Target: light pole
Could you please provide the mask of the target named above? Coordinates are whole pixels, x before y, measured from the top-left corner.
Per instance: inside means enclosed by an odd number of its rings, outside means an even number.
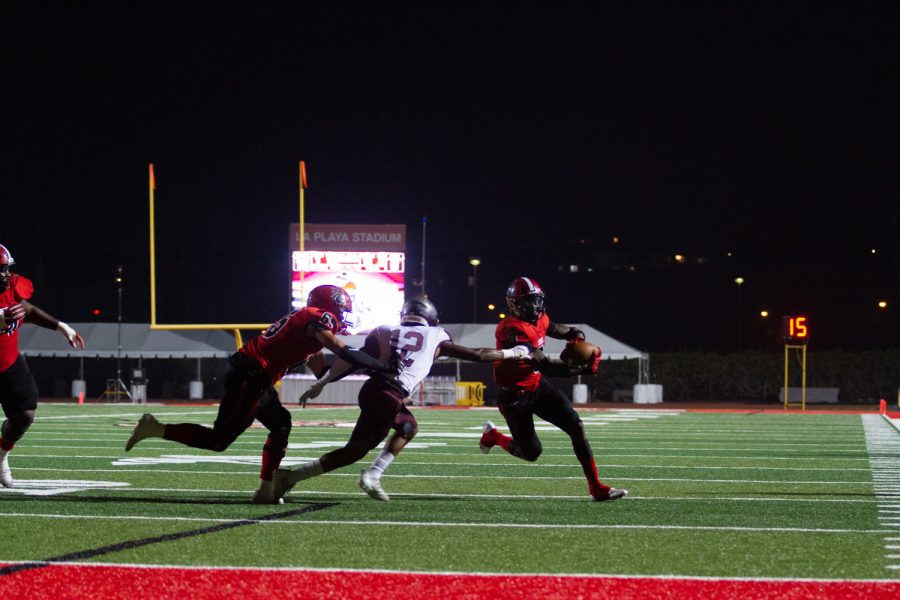
[[[742,349],[742,286],[745,281],[743,277],[738,276],[734,280],[738,290],[737,295],[737,350],[741,351]]]
[[[132,397],[125,385],[121,377],[122,345],[122,306],[124,275],[124,267],[120,264],[116,270],[115,282],[117,287],[117,343],[116,366],[116,377],[115,381],[107,380],[107,386],[101,398],[112,397],[115,401],[120,396],[125,396],[132,400]]]
[[[477,268],[481,262],[479,257],[470,257],[469,263],[473,268],[473,272],[470,283],[473,288],[473,323],[477,323]]]

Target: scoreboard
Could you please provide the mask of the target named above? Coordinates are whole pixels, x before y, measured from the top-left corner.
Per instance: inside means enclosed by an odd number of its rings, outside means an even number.
[[[783,340],[787,342],[792,342],[807,343],[809,336],[809,328],[808,317],[804,315],[796,316],[783,316],[781,332]]]
[[[291,225],[291,310],[304,308],[309,291],[320,285],[335,285],[346,290],[352,300],[353,308],[348,329],[351,334],[365,333],[382,324],[394,324],[399,322],[399,312],[404,302],[405,244],[405,225],[393,225],[306,224],[304,233],[305,243],[302,252],[300,248],[298,224]]]

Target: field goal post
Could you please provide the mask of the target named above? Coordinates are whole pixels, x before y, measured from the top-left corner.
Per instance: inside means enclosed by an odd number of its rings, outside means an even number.
[[[151,330],[222,330],[229,331],[234,336],[237,350],[243,345],[241,330],[264,330],[269,327],[271,323],[223,323],[201,324],[163,324],[157,323],[156,316],[155,238],[155,191],[156,187],[153,163],[149,163],[148,170],[149,203],[150,261],[150,297],[151,319],[150,326]]]
[[[785,344],[784,357],[784,379],[783,396],[784,408],[786,411],[789,407],[789,350],[800,350],[801,354],[801,410],[805,411],[806,395],[807,350],[807,344]]]

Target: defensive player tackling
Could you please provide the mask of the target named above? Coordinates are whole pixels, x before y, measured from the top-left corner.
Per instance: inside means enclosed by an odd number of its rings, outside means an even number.
[[[193,423],[164,424],[148,413],[140,419],[124,449],[128,451],[145,438],[158,437],[192,447],[221,452],[228,448],[257,418],[270,432],[263,448],[259,487],[251,500],[258,504],[279,503],[280,499],[272,494],[272,474],[284,457],[292,424],[290,414],[280,401],[274,386],[291,366],[307,363],[316,373],[324,371],[325,363],[320,351],[325,347],[355,366],[378,370],[393,370],[394,366],[346,345],[335,336],[346,331],[346,313],[352,312],[352,300],[344,289],[331,285],[323,285],[313,289],[304,308],[286,315],[231,356],[224,377],[225,391],[213,428]]]

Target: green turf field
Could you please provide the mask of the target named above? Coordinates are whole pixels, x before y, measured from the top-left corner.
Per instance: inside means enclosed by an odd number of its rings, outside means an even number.
[[[393,464],[382,481],[391,503],[374,502],[356,487],[357,472],[371,461],[299,484],[282,506],[252,506],[248,501],[257,484],[264,429],[250,429],[224,454],[197,451],[158,439],[144,440],[126,455],[122,448],[143,408],[130,405],[89,406],[42,404],[33,427],[9,457],[17,487],[0,491],[0,562],[63,560],[127,564],[335,568],[494,573],[544,573],[855,579],[900,579],[900,540],[900,434],[878,415],[719,413],[637,410],[581,411],[605,482],[631,491],[626,500],[593,504],[566,435],[539,421],[544,453],[536,465],[518,461],[497,448],[489,455],[480,454],[477,443],[484,419],[502,423],[496,410],[415,410],[421,433]],[[285,465],[313,458],[345,441],[358,411],[347,408],[292,409],[295,423]],[[216,407],[149,406],[163,422],[213,422]]]

